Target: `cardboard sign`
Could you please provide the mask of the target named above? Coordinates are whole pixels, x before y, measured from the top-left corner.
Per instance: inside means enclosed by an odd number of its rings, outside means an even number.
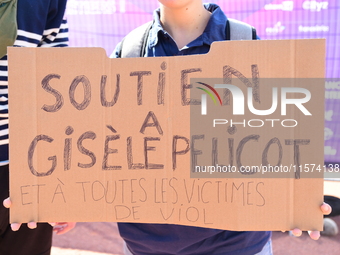
[[[323,144],[324,84],[316,81],[324,76],[325,40],[283,40],[279,41],[243,41],[214,43],[209,53],[205,55],[129,59],[108,59],[103,49],[93,48],[13,48],[9,49],[10,170],[10,195],[13,202],[10,222],[49,221],[105,221],[179,224],[233,230],[287,230],[297,227],[304,230],[322,229],[322,215],[320,207],[323,200]],[[309,83],[301,85],[294,80],[285,85],[263,85],[259,78],[292,79],[311,79]],[[205,101],[203,89],[213,88],[220,97],[218,110]],[[201,175],[196,176],[197,163],[202,166],[203,153],[212,159],[208,173],[203,167],[198,169]],[[227,83],[209,85],[210,78],[222,78]],[[214,132],[215,127],[223,130],[224,137],[218,140]],[[208,139],[211,148],[204,152],[205,147],[198,143]],[[246,172],[254,165],[260,166],[259,171],[250,174]],[[200,94],[195,96],[194,91],[197,84],[201,86]],[[212,119],[205,121],[204,108]],[[198,123],[192,116],[196,114],[200,116]],[[221,110],[223,115],[210,115]],[[275,175],[284,171],[285,177]],[[238,176],[231,175],[236,168]],[[196,134],[193,126],[200,127]],[[266,171],[274,174],[267,178]],[[239,86],[232,78],[242,82]],[[223,166],[232,169],[224,171]],[[235,87],[224,88],[229,84]]]

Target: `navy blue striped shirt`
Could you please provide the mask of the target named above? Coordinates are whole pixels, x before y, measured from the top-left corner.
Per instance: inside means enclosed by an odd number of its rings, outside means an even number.
[[[64,18],[64,14],[67,0],[18,0],[17,7],[17,22],[18,26],[17,37],[14,46],[21,47],[63,47],[68,46],[68,29],[66,20]],[[0,59],[0,166],[3,165],[8,164],[8,82],[8,68],[7,55]]]

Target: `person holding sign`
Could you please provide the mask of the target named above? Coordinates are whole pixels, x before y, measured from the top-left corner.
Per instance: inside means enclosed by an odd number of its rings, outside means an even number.
[[[153,14],[153,22],[138,28],[128,35],[124,39],[116,48],[111,57],[151,57],[202,54],[208,53],[211,45],[214,41],[221,41],[235,38],[235,34],[230,33],[235,30],[230,28],[235,21],[230,23],[218,5],[212,4],[203,4],[201,0],[159,0],[160,6]],[[272,254],[271,241],[271,231],[242,232],[167,224],[122,223],[118,223],[120,233],[126,243],[126,254],[240,254],[244,255],[263,254]],[[251,27],[243,23],[239,23],[241,37],[235,39],[256,39],[256,35]],[[320,209],[327,215],[331,210],[328,204],[323,204]],[[311,231],[310,237],[317,240],[321,234],[317,231]],[[297,236],[301,235],[301,230],[295,229],[292,233]]]
[[[9,195],[9,169],[8,146],[8,87],[8,65],[6,51],[6,46],[27,47],[64,47],[68,45],[68,30],[66,20],[63,19],[67,0],[6,0],[0,2],[0,95],[0,128],[1,132],[0,139],[0,194],[5,207],[0,206],[0,255],[21,255],[50,254],[52,242],[52,228],[50,224],[46,223],[41,223],[37,224],[33,222],[19,228],[21,224],[9,224],[9,211],[6,207],[10,207],[10,200],[6,199]],[[66,232],[74,227],[75,223],[65,223],[56,223],[54,229],[57,234],[61,234]]]

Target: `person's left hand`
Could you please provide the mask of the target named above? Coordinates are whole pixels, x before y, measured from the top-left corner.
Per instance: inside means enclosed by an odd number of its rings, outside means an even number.
[[[53,231],[58,235],[60,235],[66,233],[75,227],[76,223],[74,222],[57,222],[53,223],[48,223],[53,227]],[[11,229],[14,231],[20,230],[19,229],[22,223],[12,223],[11,225]],[[9,208],[10,208],[11,204],[11,202],[10,198],[8,198],[3,201],[3,203],[4,207]],[[37,227],[37,223],[35,222],[31,222],[27,223],[28,228],[33,229],[34,229]]]
[[[330,205],[326,203],[323,203],[320,208],[324,215],[327,215],[331,213],[332,209]],[[310,238],[312,238],[314,240],[318,240],[320,237],[320,231],[308,231]],[[298,237],[302,235],[302,231],[300,229],[296,228],[297,229],[293,229],[291,232],[294,236]]]

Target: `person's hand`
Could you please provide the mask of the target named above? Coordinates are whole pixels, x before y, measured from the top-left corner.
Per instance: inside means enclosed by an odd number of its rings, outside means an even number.
[[[53,231],[57,234],[60,235],[65,233],[69,231],[75,227],[76,223],[74,222],[56,222],[54,223],[48,223],[53,227]],[[11,228],[13,231],[17,231],[21,227],[21,223],[13,223],[11,224]],[[3,203],[4,207],[9,208],[10,208],[11,204],[11,202],[10,198],[8,198],[3,201]],[[28,228],[33,229],[34,229],[37,227],[37,223],[35,222],[31,222],[27,223]]]
[[[71,230],[75,227],[76,223],[77,222],[58,222],[54,223],[48,223],[53,226],[53,231],[58,235],[64,234]]]
[[[332,210],[331,206],[326,203],[323,203],[321,206],[321,211],[322,211],[324,215],[326,215],[330,214]],[[320,237],[320,231],[308,231],[310,237],[314,240],[318,240]],[[293,229],[291,232],[294,236],[298,237],[302,235],[302,231],[300,229],[296,228],[297,229]]]
[[[20,230],[19,229],[21,225],[21,223],[12,223],[11,225],[11,229],[14,231]],[[10,208],[11,204],[11,202],[10,198],[8,198],[3,201],[3,206],[6,208]],[[29,228],[33,229],[37,227],[36,222],[29,222],[31,223],[27,223],[28,228]]]

